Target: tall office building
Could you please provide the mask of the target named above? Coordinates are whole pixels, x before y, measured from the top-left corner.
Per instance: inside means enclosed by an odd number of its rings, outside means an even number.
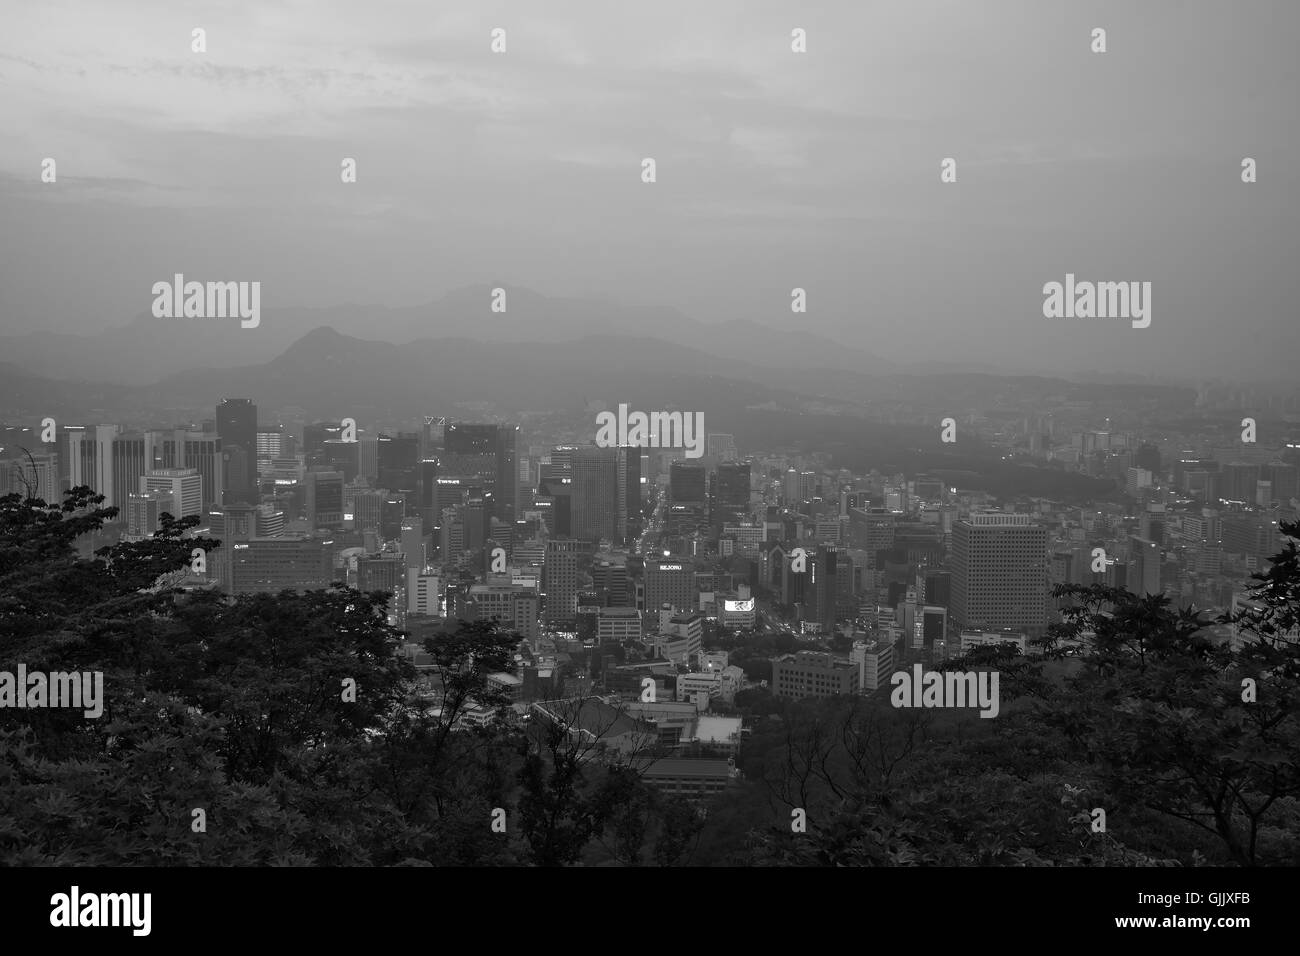
[[[571,466],[571,450],[566,450],[562,460],[556,460],[556,454],[552,452],[552,462],[540,464],[539,481],[535,503],[544,514],[549,534],[553,536],[566,537],[572,535],[573,497],[573,480]]]
[[[704,467],[683,461],[674,461],[670,467],[670,498],[675,503],[703,506],[707,502],[706,479],[706,471]]]
[[[178,428],[162,434],[162,453],[159,465],[165,468],[192,468],[199,474],[201,482],[202,509],[204,513],[223,502],[224,494],[224,468],[221,438],[216,432]]]
[[[378,487],[394,492],[403,492],[412,504],[416,503],[419,484],[420,457],[419,452],[420,437],[418,433],[399,433],[395,435],[380,433],[377,438],[377,475]]]
[[[58,432],[58,455],[60,475],[60,492],[78,486],[93,486],[95,475],[95,448],[94,429],[86,426],[73,426],[63,425]]]
[[[572,454],[572,510],[573,536],[585,540],[595,541],[606,540],[612,542],[618,539],[619,453],[618,448],[603,448],[592,445],[575,449]]]
[[[1260,465],[1246,462],[1231,462],[1223,465],[1220,471],[1220,495],[1225,500],[1246,502],[1249,506],[1254,504],[1256,495],[1256,485],[1260,477]]]
[[[427,530],[437,528],[440,511],[437,499],[437,481],[440,465],[438,458],[427,457],[420,460],[417,469],[419,513]]]
[[[545,595],[544,619],[550,626],[571,627],[576,620],[577,574],[579,555],[579,542],[575,540],[551,539],[547,544],[543,568]]]
[[[459,474],[463,469],[454,467],[457,459],[474,459],[482,457],[489,459],[483,472],[483,477],[492,479],[491,492],[497,509],[495,516],[504,521],[512,522],[519,506],[518,453],[519,426],[515,424],[488,424],[457,422],[449,422],[444,429],[444,446],[447,461]]]
[[[346,483],[354,482],[360,473],[360,463],[361,451],[366,444],[362,441],[345,441],[340,438],[330,438],[325,440],[315,458],[319,464],[307,466],[324,468],[341,472]]]
[[[714,526],[719,528],[725,523],[742,524],[749,515],[751,488],[751,462],[726,461],[718,465],[713,481],[711,519]]]
[[[358,487],[351,491],[353,523],[354,530],[363,534],[367,532],[378,533],[382,505],[387,496],[378,490]],[[345,489],[345,496],[349,493]]]
[[[306,489],[306,508],[308,524],[312,529],[321,528],[338,528],[343,524],[344,474],[338,471],[315,470],[307,472],[304,478]]]
[[[428,575],[408,570],[407,575],[407,605],[408,613],[435,617],[440,616],[441,610],[440,587],[440,577],[436,575]]]
[[[400,535],[401,549],[406,556],[407,570],[423,571],[427,561],[427,556],[425,552],[425,543],[426,537],[422,519],[417,516],[404,519],[401,525]]]
[[[96,428],[95,477],[94,489],[105,497],[104,505],[121,509],[119,520],[124,520],[128,496],[138,490],[140,478],[153,467],[156,433],[123,432],[115,425],[101,425]]]
[[[1046,626],[1047,602],[1047,529],[1032,523],[1029,515],[992,513],[982,513],[953,524],[951,619],[953,627],[972,629],[1040,629]]]
[[[642,526],[641,453],[638,447],[623,446],[618,449],[618,479],[620,491],[618,501],[618,534],[625,544],[630,545],[640,537]]]
[[[164,513],[175,513],[171,495],[164,491],[155,490],[129,494],[126,512],[127,518],[127,535],[139,538],[150,537],[160,529],[160,516]]]
[[[303,426],[302,452],[307,466],[318,465],[323,465],[328,463],[323,456],[325,442],[330,439],[340,439],[342,435],[342,424],[335,422],[320,422]]]
[[[1270,481],[1273,500],[1284,504],[1300,494],[1300,474],[1295,465],[1280,461],[1275,461],[1261,467],[1261,481]]]
[[[812,599],[809,618],[820,623],[825,633],[831,630],[835,622],[837,609],[838,578],[837,571],[838,550],[820,545],[809,564],[812,575],[810,583],[812,590]]]
[[[61,502],[57,455],[50,454],[33,454],[30,459],[24,453],[13,459],[0,459],[0,495],[14,492],[44,500],[48,505]]]
[[[1129,579],[1126,589],[1139,596],[1162,593],[1161,575],[1163,559],[1161,548],[1155,540],[1132,536],[1129,540],[1131,549]]]
[[[149,470],[139,480],[138,491],[143,494],[153,491],[171,496],[171,514],[176,518],[203,515],[202,480],[197,470],[193,468],[166,468]]]
[[[359,556],[357,560],[357,590],[364,591],[381,590],[396,593],[404,590],[408,570],[405,555],[399,552],[379,552],[371,554]]]
[[[216,408],[216,431],[222,442],[222,453],[229,466],[224,474],[228,485],[224,490],[225,501],[254,503],[258,501],[257,453],[257,407],[250,399],[223,399]]]
[[[801,502],[800,492],[800,479],[799,472],[792,467],[785,472],[782,482],[782,497],[786,507],[793,508]]]
[[[644,592],[645,610],[656,613],[666,604],[679,611],[690,611],[696,608],[694,563],[689,560],[676,557],[650,558],[645,562]]]

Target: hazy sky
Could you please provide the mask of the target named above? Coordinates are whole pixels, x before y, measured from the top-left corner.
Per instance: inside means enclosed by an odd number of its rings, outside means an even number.
[[[1076,1],[652,0],[177,2],[6,2],[0,71],[0,330],[93,331],[149,310],[152,284],[179,271],[194,279],[261,280],[263,305],[417,304],[473,282],[527,286],[545,294],[671,305],[703,321],[737,318],[807,327],[895,360],[974,360],[1043,373],[1086,368],[1292,377],[1300,345],[1300,193],[1297,187],[1298,2]],[[1120,319],[1044,319],[1042,286],[1070,272],[1083,281],[1152,281],[1152,326],[1139,330]],[[808,315],[790,314],[790,289],[808,290]],[[957,159],[957,183],[939,183],[942,158]],[[57,159],[58,183],[40,183],[42,158]],[[1257,159],[1259,182],[1241,183],[1242,157]],[[1092,27],[1106,28],[1108,53],[1090,52]],[[340,182],[342,158],[356,157],[358,183]],[[641,183],[641,158],[656,159],[658,183]],[[807,54],[790,52],[792,28],[807,30]],[[207,29],[207,53],[191,53],[192,28]],[[492,28],[507,30],[507,53],[490,52]]]

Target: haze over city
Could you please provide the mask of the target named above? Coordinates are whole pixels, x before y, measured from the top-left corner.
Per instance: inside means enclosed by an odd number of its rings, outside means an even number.
[[[181,271],[196,279],[262,281],[264,324],[232,336],[271,335],[278,309],[331,308],[319,324],[366,339],[378,307],[421,308],[469,285],[528,290],[549,298],[606,300],[612,308],[673,309],[705,325],[744,319],[778,330],[805,331],[899,364],[929,362],[1039,374],[1118,373],[1135,376],[1286,378],[1299,345],[1295,90],[1300,84],[1293,46],[1300,9],[1291,3],[858,3],[799,5],[748,2],[384,4],[258,2],[220,5],[152,3],[14,5],[0,43],[0,219],[0,333],[96,333],[148,315],[151,284]],[[1148,329],[1101,319],[1045,319],[1041,288],[1069,272],[1087,280],[1151,281],[1155,311]],[[490,336],[486,295],[479,315],[459,315],[467,335]],[[39,180],[42,158],[58,160],[58,187]],[[490,30],[508,27],[507,53],[490,51]],[[1109,31],[1105,55],[1089,50],[1090,29]],[[807,313],[790,313],[793,287],[807,289]],[[791,55],[790,32],[805,29],[808,53]],[[1258,182],[1241,182],[1242,157],[1258,161]],[[357,160],[357,183],[339,182],[344,157]],[[193,26],[207,30],[207,53],[190,51]],[[956,182],[940,183],[940,160],[956,159]],[[642,158],[657,160],[657,182],[640,181]]]

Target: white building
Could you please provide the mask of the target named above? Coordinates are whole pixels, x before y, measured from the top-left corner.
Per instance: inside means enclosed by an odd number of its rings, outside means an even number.
[[[438,617],[441,613],[441,582],[439,576],[423,574],[410,569],[407,574],[408,613]]]
[[[870,693],[887,684],[894,669],[894,650],[892,644],[882,640],[860,641],[853,642],[850,659],[859,669],[859,693]]]
[[[139,480],[139,493],[144,494],[152,491],[170,495],[172,499],[173,517],[179,518],[193,515],[201,516],[203,512],[202,478],[197,469],[191,468],[167,468],[147,471]]]

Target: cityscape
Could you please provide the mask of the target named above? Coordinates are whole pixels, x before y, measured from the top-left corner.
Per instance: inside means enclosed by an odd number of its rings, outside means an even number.
[[[494,928],[507,904],[496,871],[558,868],[583,941],[641,933],[638,889],[668,903],[665,931],[686,911],[770,930],[789,910],[755,913],[754,901],[812,899],[948,938],[968,922],[930,929],[937,908],[1014,915],[1022,930],[1244,932],[1283,924],[1275,877],[1300,863],[1300,199],[1294,96],[1300,7],[1283,1],[785,3],[775,0],[474,2],[237,0],[222,4],[67,1],[7,10],[0,43],[0,562],[0,859],[6,926],[191,940],[193,919],[223,941],[299,913],[305,940],[352,946],[429,887],[433,919]],[[529,908],[550,927],[571,914]]]

